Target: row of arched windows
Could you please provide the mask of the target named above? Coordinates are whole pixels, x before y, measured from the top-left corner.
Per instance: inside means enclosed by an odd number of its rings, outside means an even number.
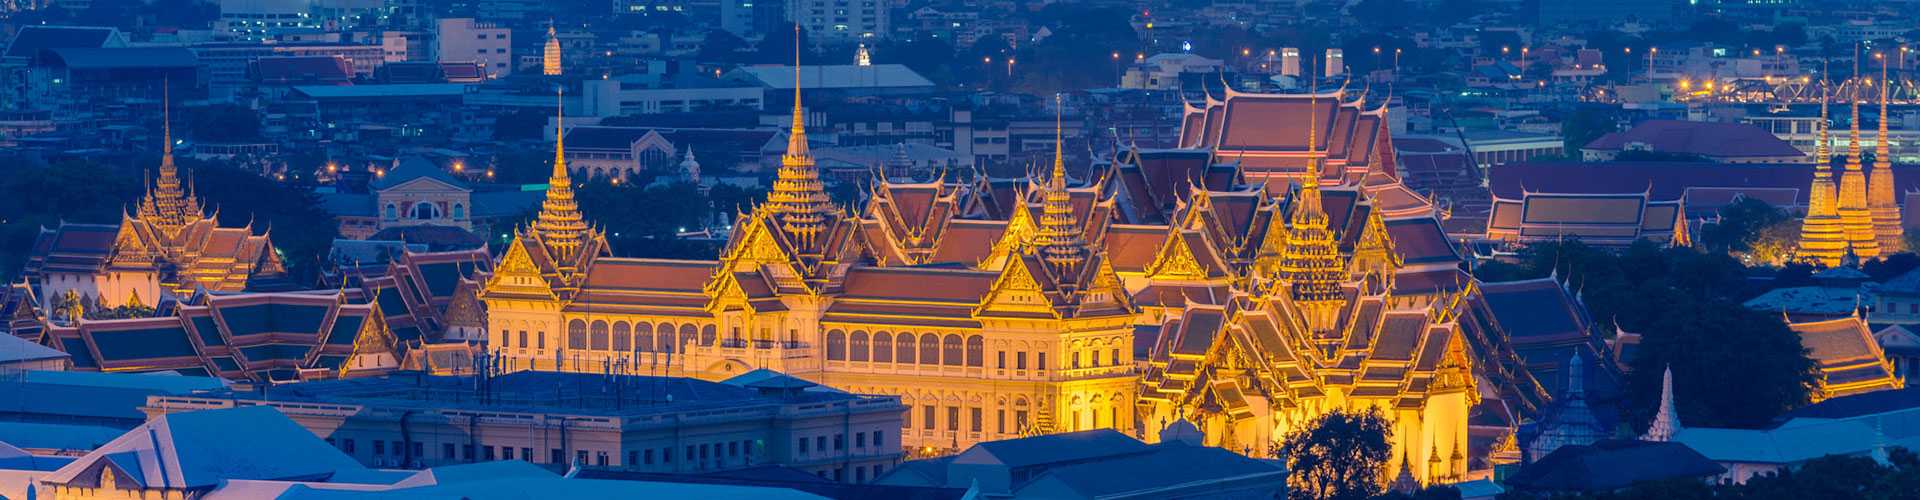
[[[443,218],[443,214],[439,206],[430,202],[421,201],[413,203],[407,210],[407,218],[415,220],[435,220]],[[385,219],[392,221],[400,219],[401,215],[399,207],[389,202],[384,208]],[[466,209],[462,203],[455,203],[451,205],[452,219],[466,219]]]
[[[590,325],[584,320],[576,319],[569,322],[566,348],[572,350],[635,352],[676,352],[681,345],[696,344],[700,346],[711,346],[717,341],[717,328],[713,325],[697,326],[691,323],[677,324],[663,322],[656,325],[646,322],[629,323],[625,321],[608,322],[601,320],[593,321]]]
[[[894,334],[882,331],[873,333],[857,330],[849,333],[836,329],[828,332],[826,338],[827,359],[831,361],[864,361],[935,365],[980,367],[984,366],[984,338],[979,335],[963,336],[956,334],[927,333],[918,335],[908,332]]]

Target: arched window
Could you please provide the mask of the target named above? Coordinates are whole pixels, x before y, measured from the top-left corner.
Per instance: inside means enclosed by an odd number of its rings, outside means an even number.
[[[930,333],[921,335],[919,346],[920,349],[919,356],[921,364],[934,365],[940,364],[940,351],[939,347],[940,341],[938,334]]]
[[[679,341],[683,344],[696,344],[699,342],[698,329],[695,325],[688,323],[679,326]]]
[[[893,344],[891,335],[887,332],[878,332],[873,335],[872,346],[873,353],[872,360],[876,362],[889,362],[893,361]]]
[[[392,204],[387,204],[384,209],[385,215],[385,219],[390,220],[397,220],[399,217],[397,207]]]
[[[1097,428],[1102,427],[1101,422],[1101,414],[1104,406],[1104,399],[1101,395],[1096,395],[1091,398],[1090,404],[1089,419],[1090,428]]]
[[[984,340],[981,335],[969,336],[966,340],[966,365],[970,367],[983,367],[984,363]]]
[[[646,352],[653,351],[655,347],[652,324],[641,322],[635,325],[634,341],[633,348],[636,352]]]
[[[454,219],[466,219],[466,214],[464,205],[456,202],[452,207],[452,214]]]
[[[915,336],[910,333],[903,332],[898,334],[896,341],[896,357],[895,362],[905,364],[911,364],[916,362],[916,351]]]
[[[1111,364],[1115,366],[1120,366],[1122,363],[1122,352],[1120,348],[1116,347],[1111,350]]]
[[[568,340],[567,348],[578,350],[587,348],[587,328],[586,324],[583,320],[575,319],[570,322],[568,326]]]
[[[854,331],[849,338],[849,348],[848,359],[851,361],[868,361],[869,355],[868,334],[863,331]]]
[[[597,320],[592,323],[590,333],[590,349],[598,351],[603,351],[609,348],[608,329],[608,324],[604,321]]]
[[[949,334],[945,336],[943,343],[942,361],[944,365],[951,366],[960,366],[964,363],[963,340],[959,335],[953,334]]]
[[[657,338],[657,352],[674,352],[678,346],[677,337],[675,333],[674,325],[667,323],[662,323],[656,328]]]
[[[702,327],[701,330],[701,345],[704,346],[709,347],[713,346],[717,339],[717,326],[709,324]]]
[[[831,361],[842,361],[846,359],[846,337],[845,333],[839,330],[832,330],[827,335],[827,359]]]
[[[631,345],[630,328],[628,323],[624,321],[620,321],[613,324],[612,335],[612,345],[611,347],[613,351],[624,352],[631,349]]]
[[[428,202],[417,202],[411,209],[410,217],[416,220],[431,220],[440,218],[440,212],[437,206]]]

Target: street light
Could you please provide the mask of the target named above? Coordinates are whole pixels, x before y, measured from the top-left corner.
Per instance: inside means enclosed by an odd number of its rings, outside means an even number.
[[[1650,47],[1648,51],[1647,76],[1649,84],[1653,84],[1654,57],[1658,51],[1658,47]]]

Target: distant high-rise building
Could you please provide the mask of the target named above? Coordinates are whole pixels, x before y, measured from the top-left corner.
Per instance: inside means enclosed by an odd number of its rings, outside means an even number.
[[[720,25],[723,30],[743,38],[773,33],[786,27],[789,21],[787,13],[788,6],[785,0],[720,0],[719,5]]]
[[[1294,47],[1286,47],[1281,49],[1281,75],[1296,77],[1301,76],[1301,66],[1299,49]]]
[[[438,63],[460,63],[475,62],[483,64],[489,78],[500,78],[512,72],[511,31],[507,28],[487,23],[479,23],[470,18],[451,18],[439,20],[436,41]]]
[[[1333,77],[1343,75],[1345,70],[1343,50],[1336,48],[1330,48],[1326,50],[1325,62],[1323,74],[1327,77]]]
[[[797,8],[788,14],[789,20],[802,26],[814,40],[838,40],[883,38],[888,35],[890,27],[890,7],[877,0],[798,0]]]

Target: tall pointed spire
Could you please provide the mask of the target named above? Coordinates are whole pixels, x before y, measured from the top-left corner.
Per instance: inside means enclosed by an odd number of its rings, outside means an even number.
[[[1060,96],[1056,93],[1056,144],[1053,164],[1043,190],[1043,211],[1040,218],[1040,228],[1036,241],[1045,260],[1059,269],[1070,269],[1081,261],[1084,249],[1073,211],[1070,193],[1067,188],[1064,160],[1064,140],[1062,118],[1064,104]]]
[[[1646,441],[1653,441],[1662,442],[1669,441],[1683,428],[1675,406],[1673,384],[1673,376],[1669,365],[1663,373],[1662,393],[1658,412],[1642,439]]]
[[[554,164],[542,209],[534,224],[534,229],[545,246],[560,262],[571,262],[582,247],[587,227],[579,210],[572,189],[564,152],[564,101],[561,93],[556,93],[556,140]]]
[[[1299,190],[1290,204],[1286,243],[1281,257],[1280,274],[1288,288],[1290,296],[1305,313],[1308,326],[1316,332],[1328,331],[1334,327],[1345,270],[1334,235],[1329,228],[1329,218],[1322,205],[1319,176],[1323,152],[1317,136],[1319,108],[1317,89],[1310,87],[1310,109],[1307,146],[1308,161]]]
[[[1846,235],[1847,242],[1852,253],[1863,260],[1881,255],[1867,203],[1867,179],[1861,161],[1859,114],[1859,52],[1856,44],[1854,56],[1854,73],[1855,83],[1849,96],[1850,110],[1849,154],[1841,177],[1838,198],[1838,209]]]
[[[1891,83],[1887,75],[1887,62],[1883,53],[1876,53],[1875,57],[1880,61],[1882,73],[1879,83],[1879,113],[1874,161],[1868,186],[1868,207],[1878,245],[1882,254],[1890,254],[1905,250],[1900,209],[1896,201],[1890,144],[1888,105]]]
[[[1823,77],[1820,116],[1816,124],[1818,136],[1814,158],[1814,177],[1809,193],[1809,208],[1803,223],[1796,259],[1827,267],[1839,266],[1847,251],[1846,235],[1837,207],[1837,195],[1831,167],[1828,106],[1830,86]]]
[[[137,217],[171,236],[191,221],[204,217],[198,201],[185,191],[175,161],[171,126],[170,103],[170,87],[163,91],[163,148],[157,178],[141,201],[137,209]]]
[[[812,248],[826,228],[826,219],[832,208],[811,155],[805,133],[805,119],[802,101],[800,43],[800,29],[797,23],[794,27],[794,90],[791,127],[787,149],[768,198],[768,206],[780,222],[780,227],[796,239],[796,243],[805,248]]]

